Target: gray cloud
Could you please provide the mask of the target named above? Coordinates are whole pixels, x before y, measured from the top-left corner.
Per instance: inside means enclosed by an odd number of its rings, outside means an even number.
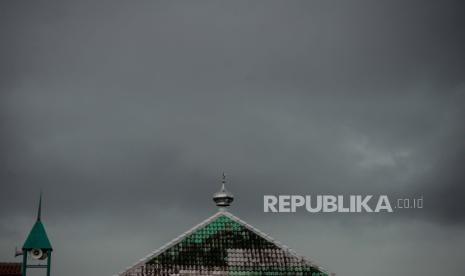
[[[463,147],[465,109],[463,7],[459,1],[322,2],[232,1],[105,3],[50,2],[2,3],[0,9],[1,58],[0,97],[0,259],[9,260],[15,245],[20,245],[32,222],[39,189],[45,192],[45,222],[57,253],[56,273],[62,275],[98,275],[115,273],[214,212],[211,194],[218,189],[218,179],[224,169],[228,173],[229,187],[237,196],[233,212],[299,250],[303,254],[315,257],[341,275],[354,275],[363,261],[363,274],[389,275],[391,269],[378,261],[365,262],[377,254],[411,275],[435,275],[436,271],[423,271],[419,264],[442,258],[448,274],[462,274],[459,259],[446,259],[430,250],[458,252],[464,249],[465,206],[460,196],[464,194]],[[425,209],[378,216],[294,215],[262,215],[262,195],[275,193],[388,194],[394,196],[425,196]],[[416,257],[410,257],[415,244],[423,244]],[[454,242],[432,237],[441,234],[452,237]],[[89,256],[84,252],[98,252],[99,259]],[[282,225],[299,225],[294,229],[285,229]],[[356,252],[348,251],[356,244],[361,246]],[[382,253],[376,250],[393,242]],[[313,244],[322,250],[312,251]]]

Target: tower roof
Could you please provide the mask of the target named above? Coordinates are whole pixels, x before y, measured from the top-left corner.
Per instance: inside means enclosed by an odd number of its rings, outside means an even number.
[[[36,248],[43,249],[52,250],[52,248],[44,227],[41,221],[36,221],[25,242],[22,248],[27,250]]]
[[[27,238],[22,248],[23,250],[27,250],[36,248],[48,250],[52,250],[52,248],[44,227],[41,221],[41,213],[42,197],[42,193],[40,196],[38,210],[37,217],[36,221]]]

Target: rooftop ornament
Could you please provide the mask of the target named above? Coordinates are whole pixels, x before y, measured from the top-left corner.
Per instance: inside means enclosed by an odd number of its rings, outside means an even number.
[[[226,181],[226,177],[225,173],[223,173],[222,178],[222,187],[220,191],[216,192],[213,196],[213,200],[220,209],[221,210],[227,209],[225,208],[229,206],[230,206],[234,199],[234,198],[233,194],[226,190],[225,185]]]

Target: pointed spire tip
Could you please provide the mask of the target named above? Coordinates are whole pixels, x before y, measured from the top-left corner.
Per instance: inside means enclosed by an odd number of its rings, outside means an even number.
[[[39,201],[38,212],[37,217],[37,221],[41,221],[41,213],[42,197],[42,189],[40,192]]]

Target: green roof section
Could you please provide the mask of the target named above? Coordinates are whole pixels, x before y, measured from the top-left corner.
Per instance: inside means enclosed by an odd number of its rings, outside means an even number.
[[[213,270],[221,275],[248,276],[312,276],[316,275],[323,276],[327,274],[303,259],[290,253],[279,245],[271,241],[244,224],[227,215],[219,215],[218,217],[187,235],[182,239],[159,254],[149,259],[144,266],[149,275],[209,275]]]
[[[42,197],[42,193],[40,194],[39,203],[37,217],[37,219],[26,240],[22,248],[24,250],[34,249],[35,248],[47,250],[53,250],[52,248],[44,227],[41,221],[41,215]]]
[[[49,240],[44,227],[41,221],[38,220],[34,225],[27,238],[23,246],[23,249],[32,249],[36,248],[48,250],[52,250],[52,247]]]

